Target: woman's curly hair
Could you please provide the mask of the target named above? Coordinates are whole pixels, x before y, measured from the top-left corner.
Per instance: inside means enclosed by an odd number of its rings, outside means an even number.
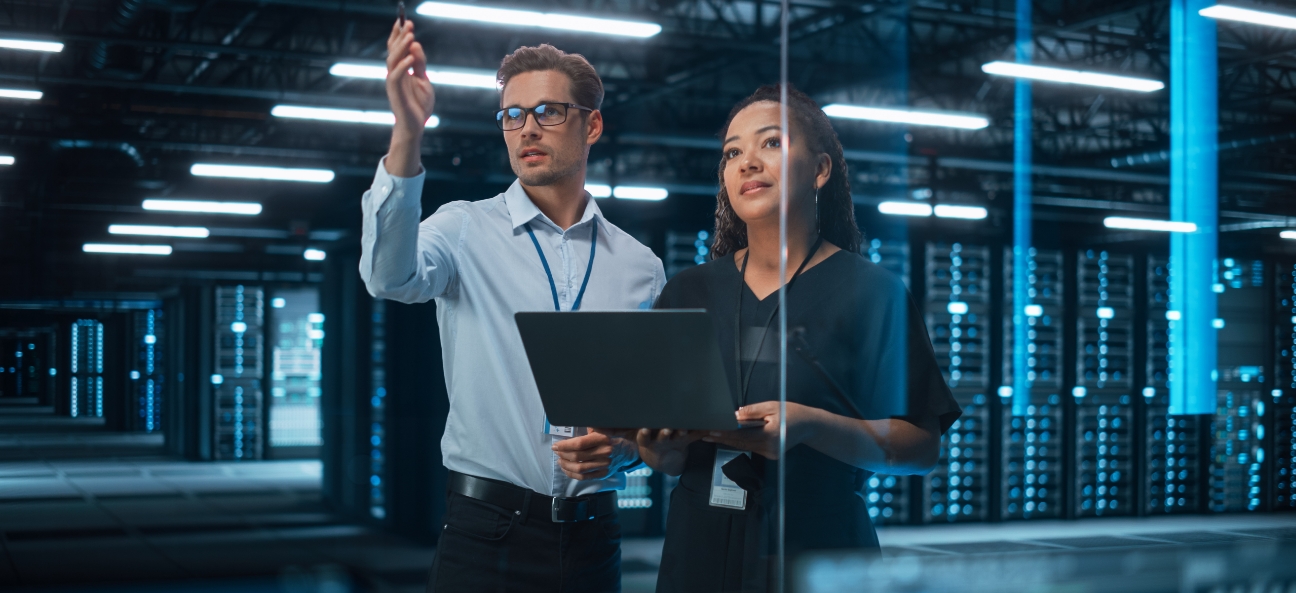
[[[826,154],[830,157],[832,169],[829,179],[818,195],[819,234],[827,241],[849,252],[858,254],[863,236],[856,223],[848,173],[840,140],[827,117],[817,103],[806,94],[789,86],[788,91],[789,124],[803,134],[808,149],[814,154]],[[722,156],[718,172],[720,181],[715,214],[715,237],[711,253],[712,260],[723,257],[747,246],[746,224],[733,211],[724,181],[726,159]],[[767,101],[777,103],[781,102],[781,89],[779,85],[767,85],[759,88],[751,95],[733,107],[721,132],[720,138],[726,137],[734,117],[745,108],[755,103]]]

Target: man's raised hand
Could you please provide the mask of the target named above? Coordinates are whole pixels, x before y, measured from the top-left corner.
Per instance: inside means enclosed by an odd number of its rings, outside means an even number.
[[[386,90],[396,120],[386,166],[391,174],[401,177],[412,177],[420,171],[419,148],[426,121],[431,117],[435,103],[435,94],[432,86],[426,75],[426,56],[420,43],[415,41],[413,21],[406,20],[403,27],[398,23],[393,24],[388,43]]]

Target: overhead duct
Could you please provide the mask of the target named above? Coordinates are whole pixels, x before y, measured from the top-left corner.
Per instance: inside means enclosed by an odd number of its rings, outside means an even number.
[[[137,79],[142,76],[142,72],[133,71],[114,68],[109,68],[114,52],[118,51],[117,47],[105,41],[96,44],[89,53],[88,60],[88,66],[91,72],[107,74],[117,78],[130,79]],[[105,28],[106,33],[117,35],[125,33],[135,22],[147,2],[143,0],[118,0],[111,10],[110,22]]]

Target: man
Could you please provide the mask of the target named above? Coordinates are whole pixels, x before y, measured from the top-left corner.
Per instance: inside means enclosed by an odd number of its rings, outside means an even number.
[[[517,180],[501,195],[476,202],[450,202],[419,223],[423,174],[419,157],[424,124],[434,110],[434,92],[425,74],[426,59],[411,22],[394,25],[388,43],[387,93],[396,117],[390,148],[361,204],[364,214],[360,273],[371,295],[410,304],[436,299],[450,409],[441,449],[451,482],[445,522],[428,584],[436,591],[617,591],[620,587],[620,528],[617,521],[615,490],[624,486],[623,470],[639,463],[636,446],[624,439],[548,424],[513,317],[519,311],[650,308],[665,282],[662,264],[651,251],[605,220],[584,187],[588,150],[601,137],[603,88],[599,76],[585,59],[547,46],[521,48],[503,60],[499,73],[502,109],[496,115]]]

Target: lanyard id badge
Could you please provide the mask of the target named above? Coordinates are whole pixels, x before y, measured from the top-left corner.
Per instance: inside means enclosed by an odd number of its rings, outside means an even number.
[[[598,228],[597,219],[592,219],[590,256],[582,283],[576,298],[570,311],[579,311],[591,275],[596,253]],[[535,234],[529,223],[523,226],[530,237],[548,280],[555,310],[561,312],[560,302],[554,279],[546,258]],[[575,428],[568,426],[553,426],[545,417],[543,434],[561,437],[573,437],[575,433]]]
[[[568,426],[554,426],[549,423],[546,416],[543,433],[551,436],[568,437],[574,437],[575,428]]]
[[[729,479],[723,472],[724,465],[742,455],[751,455],[747,452],[717,447],[715,451],[715,456],[709,502],[711,506],[745,511],[747,499],[747,492],[736,483]]]

